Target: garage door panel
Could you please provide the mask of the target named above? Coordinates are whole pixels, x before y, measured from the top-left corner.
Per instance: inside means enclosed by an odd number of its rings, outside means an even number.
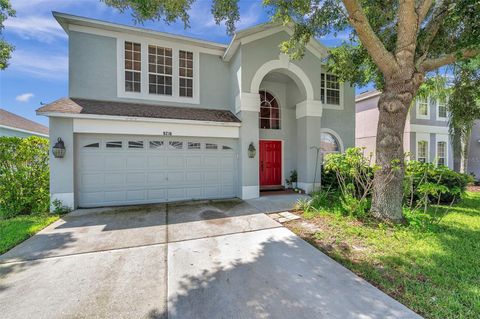
[[[127,163],[126,168],[129,169],[145,169],[146,167],[146,156],[139,156],[135,155],[137,156],[128,156],[127,159]]]
[[[203,188],[201,187],[197,187],[195,188],[190,188],[186,189],[186,192],[187,198],[194,199],[200,199],[204,198],[203,193]]]
[[[107,202],[122,202],[126,201],[126,191],[122,190],[118,190],[120,191],[105,191],[104,194],[104,200]]]
[[[186,167],[189,168],[201,168],[202,166],[202,156],[188,156],[186,160]]]
[[[81,158],[79,162],[79,169],[100,170],[104,169],[103,161],[104,163],[104,159],[103,155],[84,154]]]
[[[148,163],[147,168],[152,169],[157,169],[165,167],[166,163],[166,158],[163,156],[150,156],[152,157],[148,157],[147,161]]]
[[[155,184],[162,185],[166,184],[166,173],[162,172],[149,172],[147,176],[147,183],[150,184]]]
[[[105,163],[104,167],[108,169],[117,170],[121,170],[126,168],[126,156],[122,154],[106,154],[103,160],[104,164]]]
[[[166,190],[164,189],[149,189],[147,192],[147,199],[149,200],[162,201],[166,201],[167,199],[166,194]]]
[[[145,173],[141,172],[139,173],[127,173],[126,176],[126,180],[127,184],[134,185],[145,185]]]
[[[237,188],[237,158],[234,150],[225,150],[222,146],[227,145],[234,149],[236,144],[235,140],[228,141],[210,138],[198,139],[136,136],[79,134],[77,138],[77,155],[76,163],[79,206],[85,207],[176,201],[192,199],[235,197]],[[138,141],[143,147],[129,148],[129,141]],[[106,147],[109,141],[117,141],[121,148]],[[99,142],[95,146],[84,147],[87,140]]]
[[[184,164],[185,158],[182,156],[170,156],[167,158],[167,162],[166,169],[183,169],[185,165]]]
[[[105,173],[104,176],[104,180],[106,185],[123,185],[125,182],[125,175],[121,172],[117,172],[115,173]]]
[[[126,195],[127,201],[141,201],[146,199],[146,197],[145,190],[136,190],[132,191],[127,191]]]

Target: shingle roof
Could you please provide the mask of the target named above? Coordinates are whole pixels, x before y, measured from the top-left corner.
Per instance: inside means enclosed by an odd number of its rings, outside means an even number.
[[[32,121],[20,116],[0,108],[0,125],[12,128],[17,129],[28,131],[44,135],[48,135],[49,131],[48,127]]]
[[[93,100],[76,98],[64,98],[40,107],[37,111],[38,114],[47,113],[85,114],[94,115],[122,116],[133,117],[155,118],[168,119],[191,120],[221,122],[230,122],[237,123],[241,122],[232,112],[225,110],[206,109],[186,107],[177,107],[148,104]]]

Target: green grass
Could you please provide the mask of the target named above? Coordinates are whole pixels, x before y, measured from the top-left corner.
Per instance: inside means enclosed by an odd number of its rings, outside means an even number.
[[[469,192],[462,202],[452,207],[442,219],[435,223],[424,222],[426,217],[421,214],[407,213],[410,225],[392,226],[372,221],[360,221],[350,217],[342,216],[335,205],[323,206],[330,207],[304,213],[304,218],[318,227],[319,231],[313,234],[303,231],[300,224],[290,223],[289,228],[341,263],[413,310],[427,318],[480,318],[480,192],[475,193]],[[445,211],[447,207],[441,206],[436,208]]]
[[[38,214],[36,215],[25,215],[3,220],[0,220],[0,254],[2,254],[20,243],[55,221],[59,219],[59,215],[45,214]]]

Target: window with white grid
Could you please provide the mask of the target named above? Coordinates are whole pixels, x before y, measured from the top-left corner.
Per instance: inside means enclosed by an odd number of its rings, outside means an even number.
[[[417,142],[417,160],[424,163],[427,162],[428,158],[428,142],[423,140]]]
[[[125,44],[125,91],[128,92],[141,92],[141,45],[138,43],[130,42],[126,41]]]
[[[439,98],[437,101],[437,115],[439,119],[446,119],[447,117],[447,107],[446,102],[444,98]]]
[[[340,105],[340,84],[337,76],[331,74],[321,73],[321,99],[322,103],[334,105]]]
[[[149,75],[149,93],[152,94],[168,95],[172,95],[172,84],[173,80],[172,78],[173,74],[172,69],[172,49],[153,45],[149,45],[148,49]]]
[[[440,141],[438,142],[437,143],[437,165],[446,165],[446,153],[447,146],[445,141]]]
[[[416,101],[417,114],[417,118],[424,118],[424,119],[429,117],[429,103],[427,98],[418,98]]]
[[[193,97],[193,52],[186,51],[180,50],[179,53],[179,96],[184,97]]]

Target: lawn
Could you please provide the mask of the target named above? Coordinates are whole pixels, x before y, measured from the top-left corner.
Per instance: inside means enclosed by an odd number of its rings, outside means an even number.
[[[402,303],[426,318],[480,318],[480,192],[467,192],[465,199],[454,207],[437,223],[425,223],[424,216],[408,214],[407,218],[411,223],[407,226],[391,226],[372,221],[362,221],[339,214],[334,205],[325,205],[323,209],[303,213],[304,220],[290,222],[286,226],[296,233],[345,266]],[[447,209],[441,205],[438,209]]]
[[[35,215],[25,215],[3,220],[0,220],[0,254],[2,254],[20,243],[55,221],[59,219],[59,215],[45,214],[37,214]]]

